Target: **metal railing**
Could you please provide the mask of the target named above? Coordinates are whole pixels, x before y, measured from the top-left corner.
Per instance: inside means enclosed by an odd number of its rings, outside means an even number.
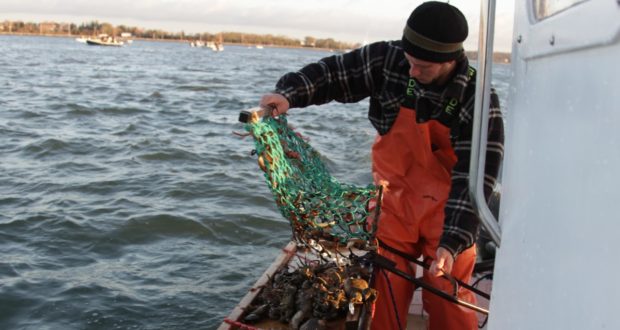
[[[487,142],[490,96],[491,76],[493,56],[493,44],[495,13],[495,0],[481,0],[481,9],[478,60],[478,64],[472,137],[469,184],[470,195],[473,205],[481,219],[482,224],[495,244],[499,247],[501,239],[501,229],[497,220],[488,207],[484,193],[484,183]]]

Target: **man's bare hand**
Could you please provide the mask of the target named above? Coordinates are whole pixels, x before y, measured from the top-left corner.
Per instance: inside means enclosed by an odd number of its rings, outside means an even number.
[[[262,96],[262,97],[259,103],[260,107],[267,107],[272,109],[272,116],[276,116],[287,113],[289,109],[290,105],[287,99],[283,95],[274,93],[270,93]]]
[[[451,253],[446,249],[442,247],[439,247],[436,252],[436,257],[433,261],[430,267],[429,272],[431,275],[436,277],[441,276],[445,273],[446,274],[450,274],[452,270],[454,259]]]

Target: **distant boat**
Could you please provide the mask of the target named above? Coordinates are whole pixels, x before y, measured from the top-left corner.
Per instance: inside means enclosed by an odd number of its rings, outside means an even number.
[[[123,46],[124,43],[122,41],[118,41],[111,38],[109,39],[98,39],[90,38],[86,40],[87,45],[104,46],[109,46],[118,47]]]
[[[212,47],[212,50],[217,52],[222,51],[224,50],[223,41],[223,37],[221,33],[220,33],[218,37],[217,41],[214,42],[214,47]]]
[[[256,45],[256,49],[263,49],[264,48],[263,45]]]
[[[224,49],[223,44],[220,42],[216,42],[210,41],[206,43],[206,47],[207,47],[216,52],[223,51]]]
[[[194,40],[196,41],[191,41],[190,43],[190,47],[204,47],[205,45],[205,43],[203,41],[199,40]]]
[[[200,48],[205,47],[210,49],[216,52],[221,51],[223,51],[224,48],[222,43],[218,42],[210,41],[204,42],[200,40],[190,41],[190,47],[196,47]]]
[[[98,36],[94,36],[86,38],[82,37],[76,39],[76,41],[86,43],[87,45],[104,46],[112,46],[119,47],[124,45],[123,41],[116,38],[107,34],[99,34]]]
[[[223,51],[223,44],[219,43],[220,42],[208,41],[204,46],[214,51],[215,52]]]
[[[125,44],[131,44],[133,41],[134,40],[130,39],[132,36],[132,34],[128,32],[122,32],[120,36],[122,41],[124,41]]]

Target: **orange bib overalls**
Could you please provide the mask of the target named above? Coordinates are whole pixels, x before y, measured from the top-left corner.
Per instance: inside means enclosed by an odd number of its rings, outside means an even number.
[[[378,184],[382,180],[388,181],[389,185],[384,193],[380,219],[378,225],[377,237],[388,245],[415,257],[434,258],[443,229],[445,204],[448,198],[451,185],[451,170],[457,160],[451,145],[449,128],[434,120],[417,124],[415,110],[401,107],[396,121],[387,134],[376,138],[372,151],[374,181]],[[377,270],[375,274],[375,287],[379,292],[371,329],[382,330],[399,329],[397,318],[401,324],[400,329],[405,329],[408,311],[415,287],[412,283],[386,270]],[[477,317],[476,313],[427,292],[423,292],[423,302],[425,311],[429,314],[429,330],[444,330],[477,329]],[[476,257],[475,247],[471,247],[459,254],[453,266],[452,275],[466,283],[470,280]],[[380,248],[379,253],[397,263],[397,268],[415,276],[415,266],[397,255]],[[445,279],[428,276],[424,271],[423,280],[435,287],[451,293],[451,284]],[[475,303],[474,295],[466,290],[459,293],[459,299]]]

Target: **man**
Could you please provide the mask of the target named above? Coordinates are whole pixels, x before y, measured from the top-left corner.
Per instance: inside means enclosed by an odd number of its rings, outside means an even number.
[[[369,119],[378,132],[372,151],[374,182],[384,180],[390,183],[384,194],[381,215],[378,226],[377,237],[385,248],[380,248],[379,253],[396,262],[399,269],[414,275],[414,269],[395,249],[417,258],[422,256],[431,263],[430,270],[424,274],[424,281],[451,293],[451,284],[440,275],[447,273],[465,282],[469,282],[476,258],[475,244],[479,230],[479,221],[469,198],[468,179],[475,87],[475,70],[469,66],[462,45],[468,34],[467,20],[458,9],[446,3],[432,1],[423,3],[412,12],[406,23],[402,40],[373,43],[346,54],[328,57],[304,67],[300,71],[284,75],[277,83],[275,92],[263,96],[259,104],[273,107],[275,115],[287,112],[289,108],[323,104],[331,101],[356,102],[370,96]],[[415,288],[411,283],[390,272],[379,270],[375,275],[375,287],[379,293],[372,324],[374,329],[405,329],[409,305]],[[472,311],[465,309],[432,294],[423,291],[424,308],[429,315],[429,329],[477,329],[477,315]],[[503,126],[497,95],[492,91],[486,164],[485,192],[489,197],[496,182],[503,151]],[[461,300],[474,302],[475,298],[466,290],[458,293]]]

